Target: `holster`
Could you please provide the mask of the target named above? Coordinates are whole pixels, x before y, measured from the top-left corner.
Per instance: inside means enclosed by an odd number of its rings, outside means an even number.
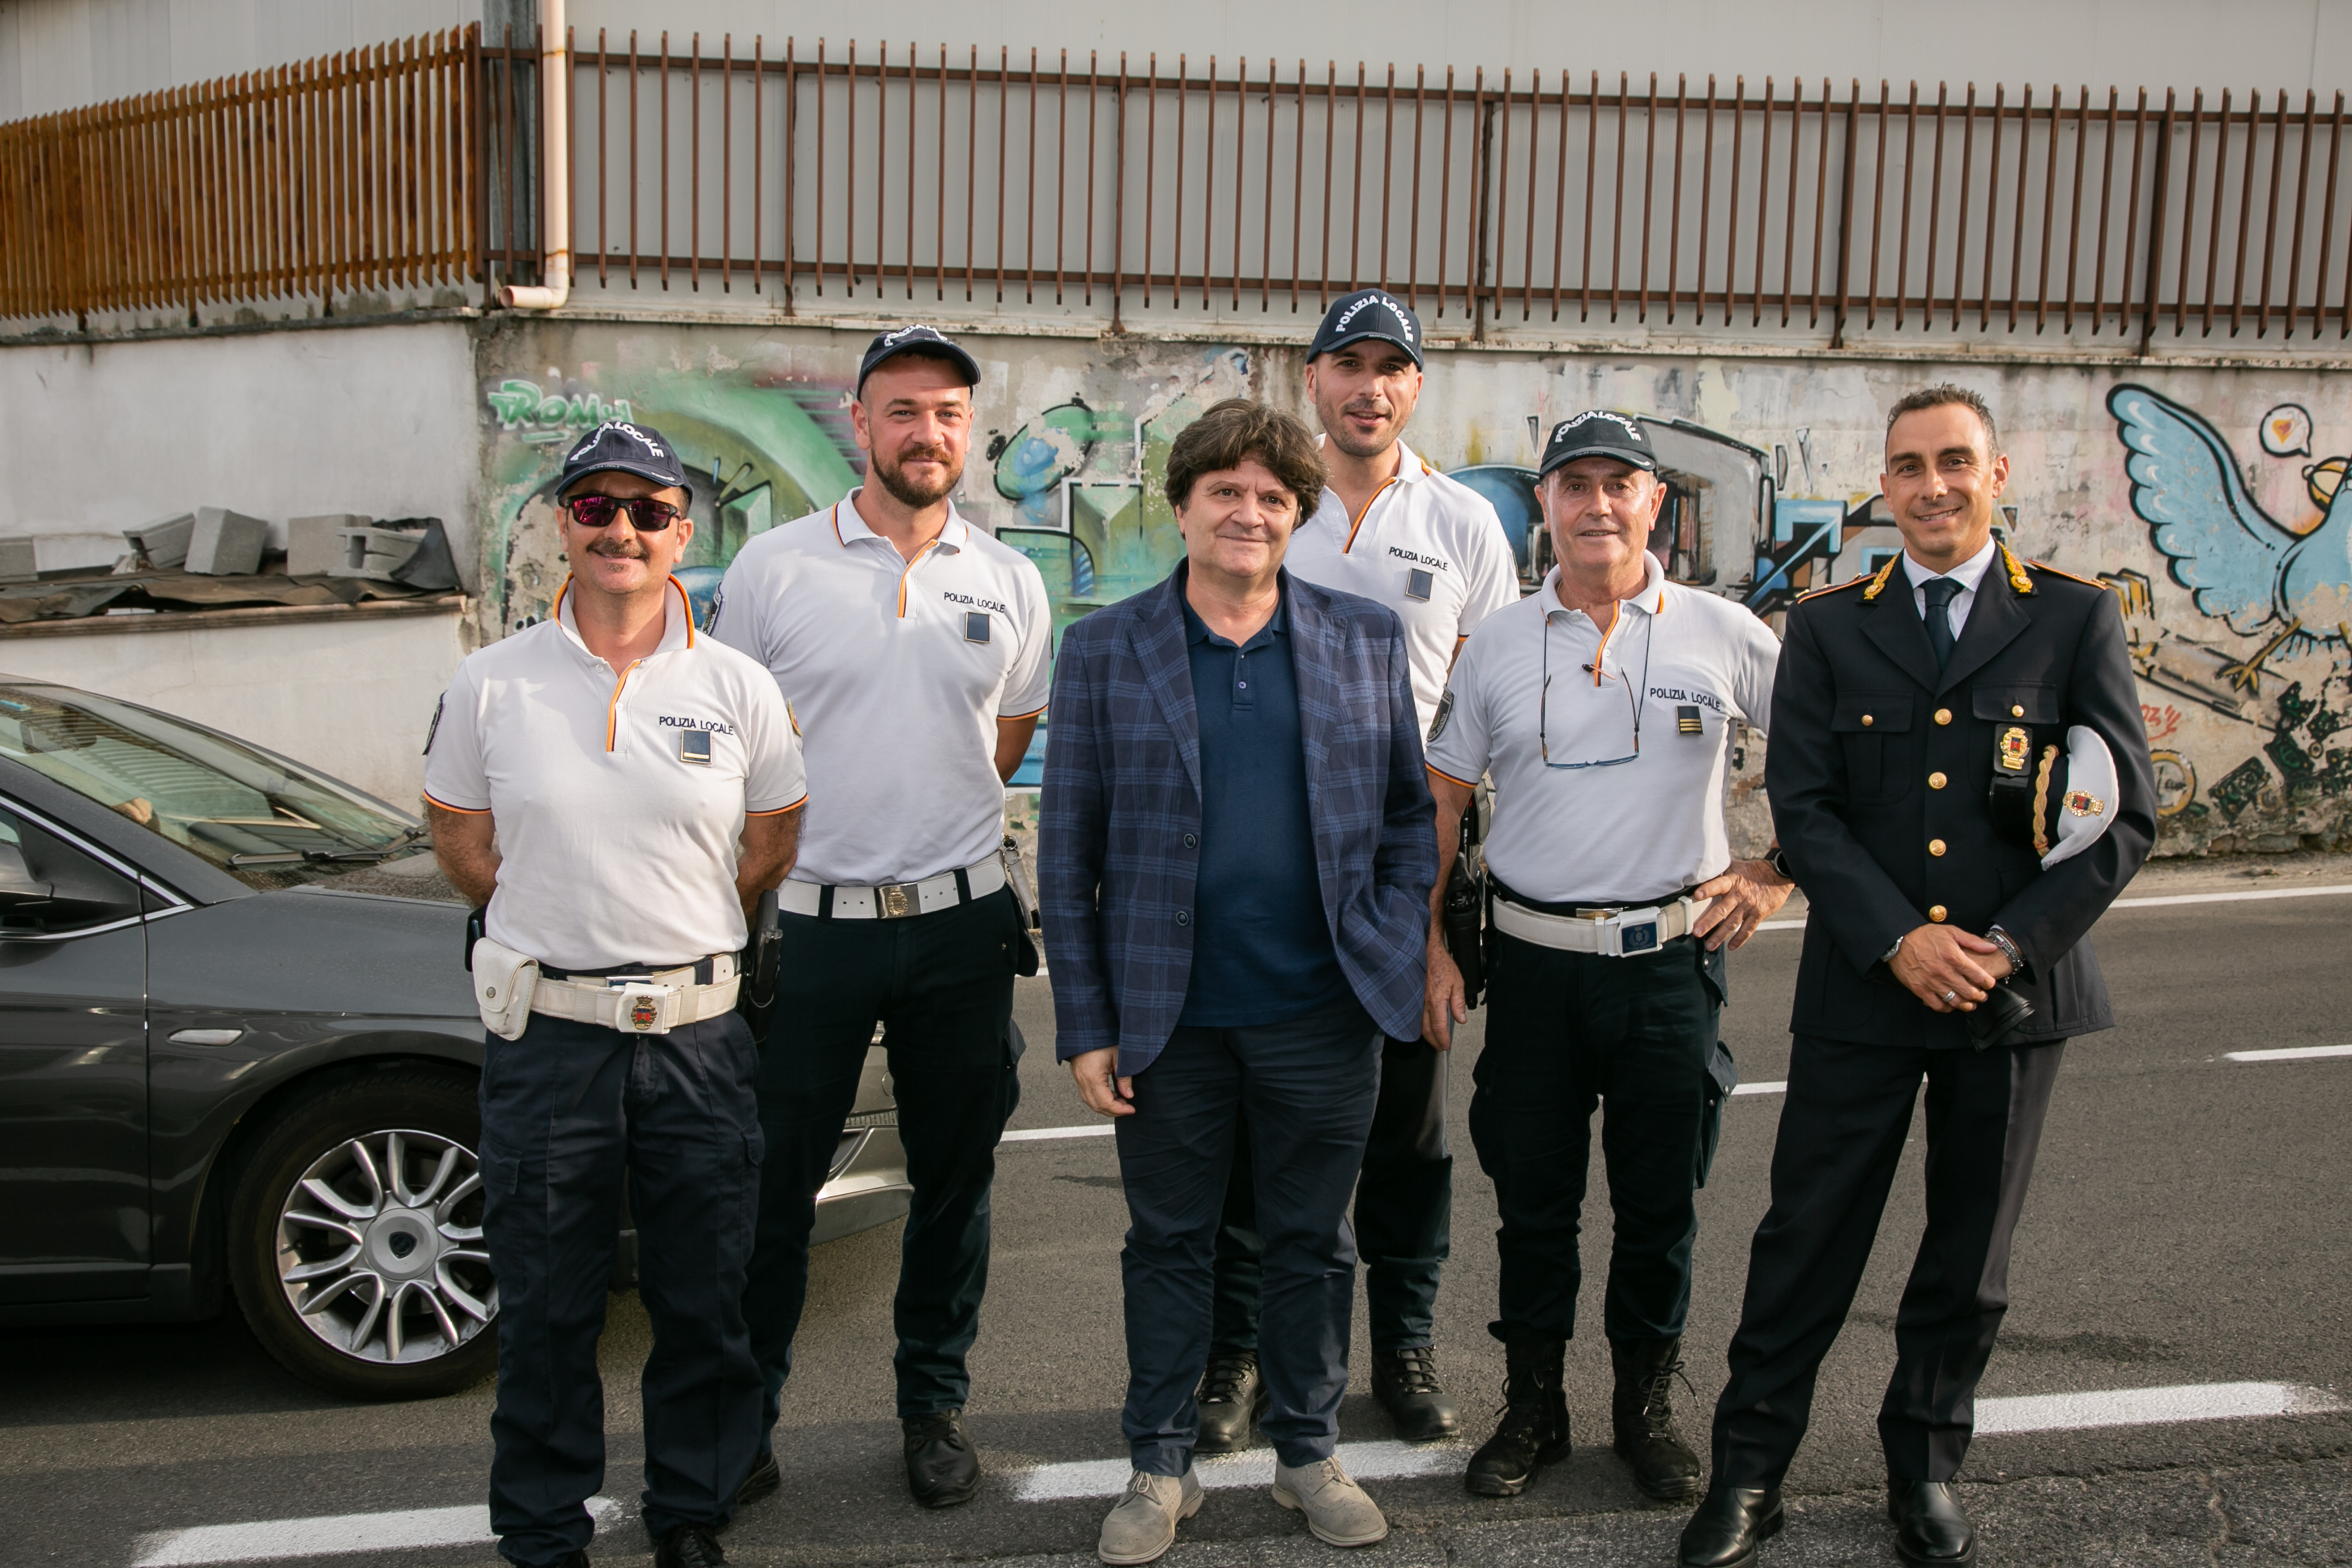
[[[1484,935],[1486,894],[1486,880],[1477,852],[1478,839],[1475,804],[1464,814],[1461,846],[1451,870],[1441,907],[1441,935],[1461,974],[1465,991],[1465,1006],[1475,1008],[1480,1003],[1485,984]]]
[[[1018,948],[1015,953],[1015,973],[1024,978],[1036,975],[1042,967],[1041,936],[1042,929],[1037,898],[1016,840],[1008,833],[998,853],[1008,888],[1013,893],[1019,913]]]
[[[764,1047],[767,1021],[775,1003],[777,984],[780,976],[782,940],[777,889],[764,891],[756,907],[753,925],[738,964],[743,981],[739,989],[736,1011],[744,1017],[755,1042]]]
[[[484,935],[473,943],[468,954],[478,1013],[487,1029],[508,1041],[520,1037],[528,1025],[540,973],[538,962]]]

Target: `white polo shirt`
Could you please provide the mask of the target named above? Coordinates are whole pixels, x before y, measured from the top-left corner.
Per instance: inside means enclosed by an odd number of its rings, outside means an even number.
[[[580,640],[567,578],[552,617],[467,657],[444,696],[426,746],[425,795],[448,810],[493,816],[501,860],[485,928],[492,939],[558,969],[601,970],[629,964],[674,965],[743,947],[747,929],[734,882],[743,818],[793,809],[807,796],[801,755],[784,705],[760,667],[694,631],[688,598],[673,578],[665,636],[656,650],[617,674]]]
[[[813,795],[793,879],[820,884],[865,886],[911,881],[976,864],[998,850],[1003,837],[1003,784],[993,764],[998,720],[1032,717],[1048,706],[1053,614],[1036,565],[952,513],[940,537],[908,562],[859,516],[856,492],[835,506],[776,528],[747,542],[727,572],[710,634],[768,668],[788,702],[806,755]]]
[[[1313,584],[1372,598],[1394,610],[1403,622],[1418,714],[1424,734],[1433,717],[1459,643],[1489,614],[1521,598],[1513,550],[1490,501],[1437,471],[1399,441],[1400,470],[1355,517],[1333,489],[1324,489],[1317,511],[1295,531],[1283,563],[1295,574]]]
[[[1666,582],[1657,560],[1645,552],[1648,577],[1639,595],[1623,602],[1605,639],[1591,617],[1560,605],[1556,567],[1538,593],[1489,616],[1462,649],[1426,753],[1431,770],[1464,785],[1491,772],[1496,794],[1485,859],[1506,887],[1538,902],[1645,902],[1719,875],[1731,862],[1722,805],[1733,721],[1761,730],[1769,718],[1780,645],[1768,625],[1729,599]],[[1548,638],[1549,693],[1544,689]]]

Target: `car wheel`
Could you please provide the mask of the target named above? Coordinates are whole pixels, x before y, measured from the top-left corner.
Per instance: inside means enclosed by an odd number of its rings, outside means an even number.
[[[373,1401],[425,1397],[453,1393],[480,1380],[495,1366],[498,1294],[483,1237],[478,1107],[474,1085],[444,1070],[399,1067],[331,1083],[284,1108],[259,1135],[234,1193],[228,1238],[229,1278],[246,1318],[266,1349],[297,1376],[333,1393]]]

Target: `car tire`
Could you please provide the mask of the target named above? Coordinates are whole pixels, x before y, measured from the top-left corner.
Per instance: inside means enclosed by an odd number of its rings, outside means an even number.
[[[228,1278],[248,1324],[268,1352],[295,1375],[331,1393],[375,1402],[437,1396],[469,1387],[492,1372],[497,1352],[497,1293],[480,1232],[479,1118],[474,1081],[443,1068],[402,1065],[327,1083],[278,1110],[249,1147],[232,1197],[226,1245]]]

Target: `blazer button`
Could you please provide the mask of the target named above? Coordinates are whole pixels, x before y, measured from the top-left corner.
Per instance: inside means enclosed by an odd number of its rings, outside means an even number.
[[[1946,708],[1939,708],[1933,715],[1934,721],[1939,726],[1948,725],[1951,722],[1952,716],[1950,710]]]
[[[1941,923],[1947,920],[1948,911],[1945,906],[1938,904],[1930,906],[1927,912],[1931,922]]]
[[[1196,847],[1198,842],[1197,836],[1189,833],[1183,836],[1183,844],[1185,847],[1190,848]]]
[[[1927,848],[1931,856],[1939,858],[1945,855],[1947,851],[1947,846],[1945,841],[1939,838],[1930,840]]]
[[[2020,705],[2013,705],[2011,709],[2011,715],[2015,718],[2023,718],[2025,710]]]
[[[1863,726],[1869,727],[1874,723],[1874,719],[1873,715],[1865,713],[1861,718],[1860,721]]]
[[[1190,921],[1189,911],[1183,910],[1178,910],[1175,916],[1175,921],[1180,926],[1189,926]]]
[[[1939,790],[1947,786],[1948,780],[1947,775],[1942,772],[1938,771],[1930,773],[1927,782],[1931,789]]]

